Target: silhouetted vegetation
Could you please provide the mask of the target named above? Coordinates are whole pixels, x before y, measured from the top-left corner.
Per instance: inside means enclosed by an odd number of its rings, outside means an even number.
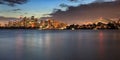
[[[99,29],[120,29],[120,19],[119,21],[115,21],[106,23],[106,24],[101,22],[90,24],[88,24],[84,25],[86,24],[80,25],[74,25],[74,24],[67,26],[66,30],[67,29],[73,29],[71,28],[78,29],[96,29],[94,30]]]

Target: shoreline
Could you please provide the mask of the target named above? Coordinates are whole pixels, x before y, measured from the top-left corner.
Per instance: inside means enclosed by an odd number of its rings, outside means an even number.
[[[9,29],[13,30],[18,29],[27,29],[30,30],[28,29],[33,30],[73,30],[71,29],[40,29],[37,27],[31,28],[33,27],[0,27],[0,29]],[[120,29],[85,29],[81,28],[83,29],[73,29],[76,30],[120,30]]]

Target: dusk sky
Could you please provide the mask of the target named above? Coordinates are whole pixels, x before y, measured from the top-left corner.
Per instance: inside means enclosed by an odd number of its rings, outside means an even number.
[[[25,3],[22,4],[18,4],[16,3],[15,6],[12,6],[8,4],[3,4],[3,3],[1,3],[1,2],[4,2],[4,0],[0,0],[0,18],[2,21],[5,19],[5,20],[9,20],[10,17],[12,19],[12,18],[17,18],[21,16],[27,16],[27,17],[34,16],[38,18],[41,18],[41,17],[48,17],[48,15],[45,14],[49,14],[54,17],[53,18],[60,20],[60,18],[62,18],[61,21],[66,21],[67,23],[70,20],[70,21],[74,21],[75,19],[78,20],[76,22],[78,22],[80,19],[77,16],[76,18],[70,18],[64,14],[61,13],[65,13],[68,14],[71,17],[71,14],[73,17],[75,17],[76,15],[74,15],[74,12],[76,13],[77,11],[79,14],[76,14],[79,15],[79,17],[84,20],[84,18],[87,18],[89,16],[83,18],[83,16],[85,16],[85,15],[91,15],[88,12],[91,12],[91,9],[92,11],[95,11],[96,14],[97,14],[97,12],[99,12],[98,15],[98,16],[101,10],[103,11],[103,9],[101,9],[102,6],[101,6],[102,4],[97,7],[100,7],[100,11],[97,10],[93,8],[96,8],[96,7],[94,7],[94,4],[92,8],[90,8],[90,10],[89,9],[85,9],[88,5],[90,5],[90,2],[91,4],[94,2],[94,3],[96,3],[95,6],[97,6],[97,3],[99,4],[99,3],[104,3],[104,2],[112,2],[112,1],[116,1],[116,0],[28,0],[28,1],[26,1]],[[59,11],[61,11],[60,14],[62,14],[65,17],[62,17],[61,15],[58,15]],[[73,10],[73,12],[71,12],[71,13],[69,12],[69,13],[66,13],[67,12],[71,10],[71,11]],[[105,6],[107,6],[107,8],[104,9],[111,8],[111,7],[108,7],[106,4]],[[82,7],[83,5],[87,5],[85,7]],[[56,9],[56,11],[54,13],[53,10],[55,10]],[[115,4],[111,5],[112,3],[110,5],[113,6]],[[79,14],[82,14],[82,17]],[[84,11],[82,13],[80,11]],[[80,8],[80,9],[77,9],[77,8]],[[105,13],[107,10],[105,10]],[[92,16],[95,14],[93,13],[93,15]],[[118,2],[119,0],[117,0]],[[120,8],[119,6],[118,8]],[[70,8],[70,7],[72,7]],[[97,8],[97,9],[99,9]],[[74,10],[75,9],[75,11]],[[82,9],[84,9],[82,10]],[[78,11],[78,10],[80,10]],[[9,0],[8,0],[9,1]],[[23,0],[22,0],[23,1]],[[6,3],[6,2],[5,2]],[[8,2],[7,2],[8,3]],[[97,2],[97,3],[96,2]],[[99,3],[98,3],[99,2]],[[14,4],[13,4],[14,5]],[[109,5],[109,4],[108,5]],[[119,4],[118,4],[119,5]],[[81,6],[82,5],[82,6]],[[92,6],[92,5],[91,5]],[[101,7],[100,7],[101,6]],[[76,10],[77,9],[77,10]],[[92,10],[93,9],[93,10]],[[118,10],[118,9],[117,9]],[[116,11],[116,10],[115,10]],[[76,12],[75,12],[76,11]],[[70,13],[70,14],[69,13]],[[72,13],[73,13],[73,14]],[[114,13],[113,13],[114,14]],[[119,15],[119,14],[118,14]],[[58,16],[57,15],[58,15]],[[65,18],[66,17],[66,18]],[[92,17],[91,18],[92,18]]]
[[[35,15],[33,16],[40,17],[44,15],[44,14],[48,14],[52,12],[53,10],[53,9],[57,8],[55,9],[59,9],[62,8],[58,5],[65,3],[63,4],[66,4],[75,6],[81,3],[79,1],[78,3],[72,2],[65,0],[27,0],[29,1],[25,4],[19,5],[13,7],[6,5],[0,5],[0,14],[1,12],[0,16],[11,17],[19,17],[21,15],[26,16],[30,16]],[[83,2],[81,2],[82,3],[89,3],[95,0],[87,0]],[[19,10],[14,10],[17,9]]]

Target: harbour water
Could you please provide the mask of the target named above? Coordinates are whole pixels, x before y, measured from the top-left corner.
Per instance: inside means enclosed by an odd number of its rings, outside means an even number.
[[[23,29],[10,30],[4,29],[6,30],[0,30],[0,60],[120,60],[120,30],[73,30],[75,31],[69,30],[21,30]]]

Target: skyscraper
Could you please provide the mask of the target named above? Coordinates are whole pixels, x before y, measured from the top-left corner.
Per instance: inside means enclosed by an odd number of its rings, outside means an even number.
[[[35,19],[34,16],[31,16],[31,20],[34,20]]]

